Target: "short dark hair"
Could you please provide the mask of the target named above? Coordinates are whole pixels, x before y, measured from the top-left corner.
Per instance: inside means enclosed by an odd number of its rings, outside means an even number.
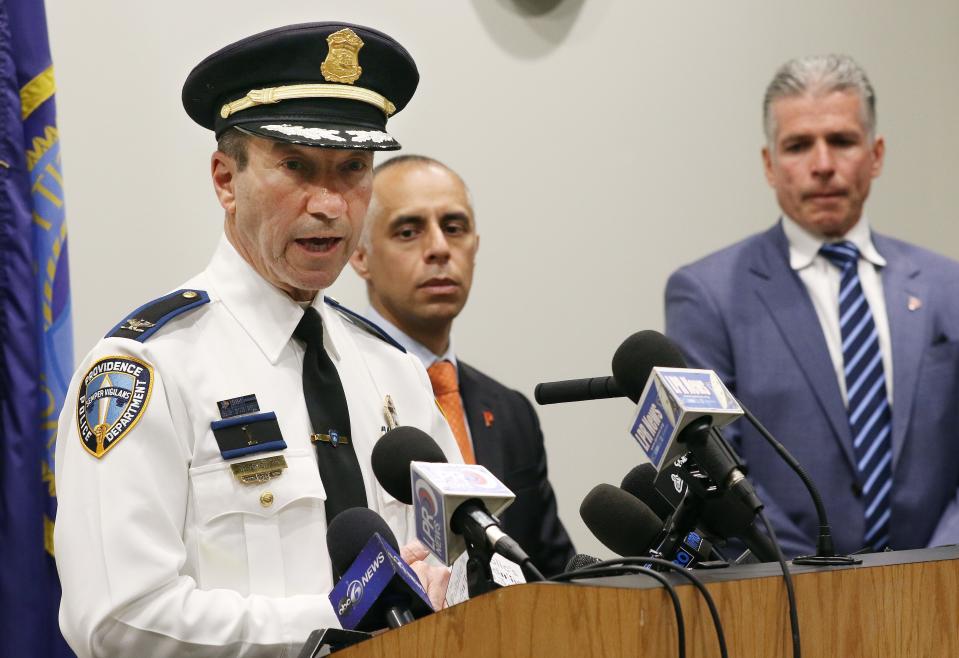
[[[462,178],[446,164],[434,158],[428,156],[416,154],[404,154],[389,159],[382,162],[374,167],[373,172],[374,176],[385,170],[401,164],[429,164],[438,166],[454,174],[458,178]]]
[[[224,132],[219,138],[217,142],[217,149],[236,161],[238,172],[245,169],[249,161],[248,152],[248,135],[235,127],[231,127]]]

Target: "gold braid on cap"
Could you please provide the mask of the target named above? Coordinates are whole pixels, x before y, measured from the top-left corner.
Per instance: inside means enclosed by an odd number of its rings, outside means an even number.
[[[396,110],[395,105],[381,94],[365,88],[338,84],[300,84],[250,90],[244,97],[223,105],[220,111],[221,118],[226,118],[240,111],[260,105],[277,103],[284,100],[308,98],[335,98],[360,101],[374,106],[382,111],[389,118]]]

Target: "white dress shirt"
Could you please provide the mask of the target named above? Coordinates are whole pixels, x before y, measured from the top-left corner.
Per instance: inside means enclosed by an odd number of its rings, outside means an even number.
[[[886,261],[873,244],[867,219],[863,217],[839,240],[827,240],[806,230],[789,217],[783,216],[782,226],[789,244],[790,266],[798,275],[806,287],[822,328],[844,403],[848,404],[845,379],[838,305],[841,274],[839,269],[818,252],[825,242],[849,241],[859,249],[861,257],[858,262],[858,272],[863,292],[869,305],[876,325],[885,376],[887,395],[891,405],[893,398],[893,368],[889,325],[882,285],[881,268],[886,265]]]

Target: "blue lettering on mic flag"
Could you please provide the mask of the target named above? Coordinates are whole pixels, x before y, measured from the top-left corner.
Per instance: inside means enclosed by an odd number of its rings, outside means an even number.
[[[0,526],[0,544],[3,548],[0,579],[0,655],[46,658],[72,655],[58,631],[57,612],[61,593],[53,559],[53,525],[57,508],[53,472],[57,422],[74,365],[73,358],[64,193],[55,110],[55,88],[43,0],[0,0],[0,236],[0,424],[0,499],[6,501],[4,521]]]
[[[662,399],[657,395],[658,389],[655,385],[647,396],[640,401],[640,407],[630,431],[632,435],[643,449],[651,463],[659,470],[665,461],[673,432],[674,426],[664,408]]]
[[[77,419],[79,434],[86,450],[95,457],[101,458],[135,426],[148,404],[153,384],[153,371],[151,366],[145,362],[131,357],[111,356],[99,360],[88,370],[79,388],[77,406]]]
[[[395,551],[378,533],[374,533],[330,593],[328,597],[342,627],[348,629],[373,630],[380,627],[383,620],[379,619],[370,620],[365,618],[394,578],[398,578],[405,582],[410,592],[418,597],[427,606],[432,609],[428,596],[417,576]]]
[[[414,495],[414,513],[416,521],[416,537],[444,563],[448,563],[445,511],[442,494],[434,489],[427,480],[414,473],[412,483]]]

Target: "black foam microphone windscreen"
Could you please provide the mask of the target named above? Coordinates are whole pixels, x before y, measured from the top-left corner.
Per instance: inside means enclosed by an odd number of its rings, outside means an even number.
[[[599,484],[591,490],[584,499],[580,508],[580,514],[589,529],[606,547],[622,556],[637,556],[646,554],[663,529],[663,522],[650,508],[631,494],[617,487],[607,484]]]
[[[355,507],[344,510],[330,522],[327,532],[327,546],[335,576],[338,580],[352,564],[374,533],[378,533],[394,550],[399,551],[398,543],[394,534],[384,519],[373,510],[363,507]]]
[[[428,434],[417,428],[409,426],[399,426],[385,433],[376,443],[372,451],[371,462],[374,474],[378,481],[388,493],[398,500],[408,505],[412,504],[412,497],[410,471],[410,462],[415,461],[442,463],[448,462],[446,456],[438,445]]]
[[[646,462],[635,467],[622,479],[621,488],[645,503],[663,520],[667,519],[673,512],[673,507],[659,492],[654,485],[658,474],[653,464]]]
[[[643,330],[628,337],[615,352],[612,361],[613,376],[618,385],[633,402],[638,402],[651,372],[654,367],[665,367],[686,368],[685,360],[676,345],[661,333],[653,330]]]

